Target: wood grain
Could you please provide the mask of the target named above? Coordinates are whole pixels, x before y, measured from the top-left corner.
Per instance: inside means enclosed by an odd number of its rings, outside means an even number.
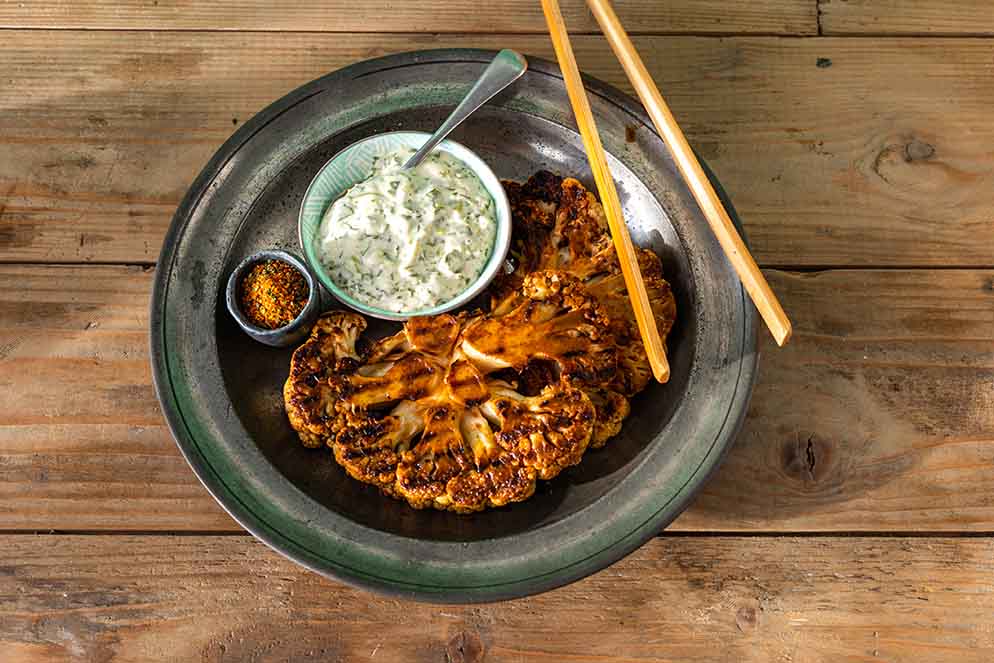
[[[18,285],[0,290],[0,446],[0,528],[119,529],[232,529],[236,525],[212,502],[178,452],[165,425],[153,390],[148,353],[148,308],[152,271],[136,267],[39,268],[7,266],[0,269],[0,283]]]
[[[763,333],[761,373],[744,431],[725,462],[690,509],[673,526],[673,530],[742,532],[845,531],[994,531],[994,272],[967,270],[846,270],[812,274],[766,273],[795,322],[795,339],[779,351]],[[18,286],[0,289],[0,462],[0,529],[115,530],[238,530],[201,487],[174,446],[159,412],[150,380],[147,352],[147,300],[153,274],[139,268],[100,266],[7,266],[0,266],[0,282]]]
[[[994,35],[994,4],[988,0],[818,0],[819,16],[823,34],[929,35],[944,36],[969,35]]]
[[[781,351],[762,333],[761,375],[743,432],[722,467],[672,529],[617,565],[574,585],[530,599],[488,606],[426,606],[385,599],[320,578],[281,558],[247,535],[201,536],[242,532],[202,488],[170,439],[155,399],[146,352],[151,272],[143,267],[19,263],[152,263],[180,196],[215,149],[251,115],[298,85],[351,62],[397,51],[458,46],[517,49],[549,58],[552,54],[537,1],[468,2],[369,0],[359,9],[340,0],[294,2],[157,0],[0,1],[0,259],[0,344],[0,531],[0,638],[0,660],[6,663],[192,661],[565,661],[979,662],[993,660],[994,484],[994,130],[993,41],[963,37],[994,35],[994,5],[986,0],[683,0],[675,2],[614,1],[692,145],[715,170],[744,219],[754,255],[766,267],[895,267],[891,269],[765,272],[795,324],[795,340]],[[582,0],[562,0],[581,68],[627,91],[631,89]],[[31,535],[12,531],[104,531],[107,535]],[[782,39],[816,33],[864,38]],[[891,531],[895,536],[830,536]]]
[[[994,186],[991,66],[994,46],[987,40],[710,38],[642,37],[634,41],[692,144],[717,173],[742,216],[756,260],[763,266],[994,266],[994,230],[989,193]],[[403,50],[449,46],[513,47],[530,54],[552,55],[547,36],[352,35],[333,38],[313,34],[61,31],[13,30],[0,45],[0,261],[103,262],[152,262],[177,203],[203,164],[239,123],[287,91],[328,71],[357,60]],[[583,70],[628,90],[627,79],[602,37],[578,36],[573,42]]]
[[[503,0],[491,4],[466,0],[425,0],[417,3],[386,0],[366,0],[360,7],[344,0],[303,0],[291,4],[251,0],[221,0],[207,3],[190,0],[86,0],[33,0],[0,3],[0,27],[115,29],[224,30],[355,32],[414,32],[543,33],[545,28],[538,2],[531,0]],[[814,0],[759,0],[730,3],[720,0],[685,0],[675,3],[645,2],[641,0],[620,0],[616,2],[621,16],[646,33],[694,32],[703,33],[750,33],[815,34],[817,27]],[[563,11],[572,33],[595,32],[597,27],[582,0],[564,0]]]
[[[688,530],[859,531],[991,531],[994,525],[994,271],[855,270],[799,274],[770,272],[771,282],[795,322],[795,337],[789,345],[777,350],[761,333],[762,355],[760,375],[744,430],[724,464],[677,525]]]
[[[994,569],[994,543],[991,539],[813,538],[658,538],[614,566],[576,584],[532,598],[480,606],[424,605],[377,597],[316,576],[287,561],[249,537],[157,536],[25,536],[0,537],[0,659],[22,663],[74,661],[308,661],[447,662],[456,663],[551,661],[570,663],[696,661],[843,663],[864,661],[986,663],[994,654],[990,621],[994,600],[988,581]]]

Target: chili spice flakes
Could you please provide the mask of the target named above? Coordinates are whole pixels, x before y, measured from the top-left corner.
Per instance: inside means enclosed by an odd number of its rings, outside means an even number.
[[[242,312],[254,326],[266,329],[278,329],[291,323],[301,312],[308,302],[309,288],[306,279],[295,267],[281,260],[271,259],[256,263],[243,277],[240,284],[239,301]]]

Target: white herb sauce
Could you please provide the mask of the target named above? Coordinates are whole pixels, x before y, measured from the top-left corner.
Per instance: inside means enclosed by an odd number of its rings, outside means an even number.
[[[496,211],[492,198],[474,172],[459,160],[444,152],[434,150],[416,169],[403,171],[403,165],[415,150],[406,148],[378,157],[369,178],[351,188],[328,209],[323,218],[318,233],[318,255],[335,284],[362,303],[397,313],[419,311],[445,303],[466,290],[482,272],[490,256],[496,236]]]

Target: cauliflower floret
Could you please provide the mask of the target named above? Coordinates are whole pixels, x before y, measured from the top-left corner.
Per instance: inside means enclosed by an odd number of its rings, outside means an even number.
[[[609,322],[594,298],[588,295],[576,279],[568,274],[550,271],[530,274],[522,285],[523,301],[504,316],[485,316],[466,328],[463,334],[460,349],[476,365],[487,373],[506,368],[522,371],[535,358],[555,361],[562,379],[590,384],[600,384],[612,379],[616,371],[617,353],[613,344],[606,335]]]
[[[523,463],[535,469],[541,479],[549,479],[559,474],[562,470],[579,462],[590,441],[594,429],[595,413],[592,403],[583,391],[560,383],[546,387],[536,396],[524,396],[512,389],[495,385],[489,399],[481,405],[482,414],[501,431],[496,436],[498,444]]]
[[[368,416],[359,419],[352,425],[342,429],[330,443],[337,461],[355,479],[383,487],[392,487],[396,479],[396,470],[402,453],[407,450],[412,439],[424,429],[423,413],[417,404],[411,401],[400,401],[389,414],[381,418]]]
[[[426,408],[424,416],[424,429],[412,448],[404,452],[396,473],[396,482],[399,493],[417,508],[423,508],[446,496],[448,482],[474,465],[474,458],[459,429],[459,423],[463,410],[454,404],[444,402]]]
[[[497,443],[489,423],[476,407],[464,408],[454,403],[444,403],[428,407],[424,416],[425,428],[412,447],[404,452],[396,471],[396,492],[416,508],[432,507],[462,512],[470,512],[526,499],[535,491],[536,470],[518,461]]]
[[[605,213],[593,194],[586,190],[581,183],[572,178],[566,178],[562,180],[556,215],[556,220],[542,253],[539,269],[563,269],[572,272],[575,264],[579,261],[601,253],[613,245]]]
[[[627,396],[633,395],[645,388],[652,376],[651,368],[641,338],[622,274],[612,245],[602,252],[575,262],[574,271],[582,281],[588,293],[594,297],[603,308],[610,321],[610,334],[619,350],[619,373],[614,388]],[[669,285],[662,277],[662,270],[658,256],[646,249],[637,249],[637,255],[654,320],[664,343],[674,323],[676,312],[675,301]]]
[[[309,339],[294,352],[291,362],[290,373],[284,387],[284,402],[291,425],[297,430],[304,445],[312,448],[321,446],[327,438],[336,434],[343,424],[342,413],[338,406],[343,393],[349,387],[340,380],[340,374],[352,372],[364,357],[357,350],[357,340],[366,327],[366,320],[358,314],[337,311],[321,316],[313,327]]]
[[[539,171],[524,184],[508,181],[501,182],[508,196],[512,215],[512,236],[508,259],[513,266],[513,270],[500,273],[490,287],[491,310],[494,314],[503,315],[519,300],[521,284],[528,275],[539,269],[543,250],[556,221],[556,211],[559,201],[562,179],[546,171]]]
[[[525,242],[530,250],[518,252],[527,257],[507,280],[518,286],[512,293],[506,288],[497,288],[493,310],[495,314],[504,314],[519,304],[522,298],[521,287],[528,272],[541,270],[553,270],[576,277],[596,300],[609,320],[610,336],[618,350],[619,368],[617,377],[611,389],[628,397],[644,389],[652,375],[611,238],[603,208],[579,181],[540,172],[524,185],[513,187],[512,205],[515,246]],[[637,256],[658,330],[664,342],[673,325],[676,314],[675,300],[668,284],[663,277],[659,258],[652,251],[636,248]]]
[[[607,389],[593,389],[586,392],[592,403],[596,414],[596,422],[589,448],[600,448],[611,438],[620,432],[623,422],[630,413],[630,405],[628,399],[620,393]]]

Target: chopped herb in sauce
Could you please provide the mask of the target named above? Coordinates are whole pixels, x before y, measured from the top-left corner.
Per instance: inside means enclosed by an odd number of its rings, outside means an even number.
[[[403,313],[426,309],[445,303],[464,291],[482,272],[493,248],[497,226],[495,207],[488,192],[472,170],[451,155],[440,151],[433,152],[416,169],[405,171],[402,165],[415,150],[403,149],[382,156],[375,161],[371,177],[351,188],[329,208],[322,220],[318,236],[318,255],[334,282],[358,301],[386,310]]]

